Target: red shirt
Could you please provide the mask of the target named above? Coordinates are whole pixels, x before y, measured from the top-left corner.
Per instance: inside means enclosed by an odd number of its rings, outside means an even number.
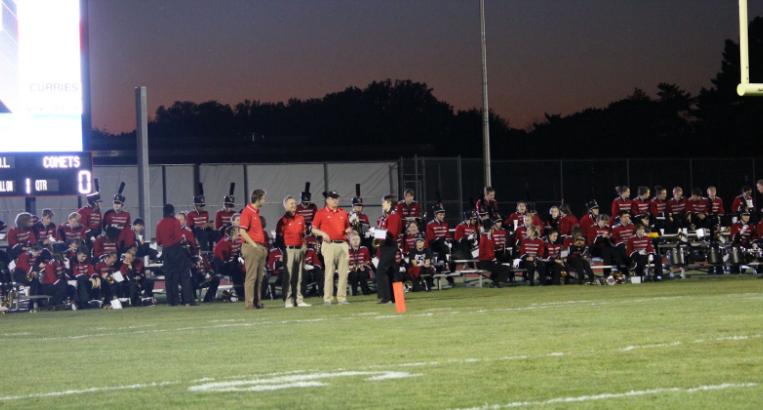
[[[741,221],[739,221],[732,225],[730,229],[730,236],[731,240],[735,243],[739,243],[744,245],[749,244],[752,240],[756,239],[756,230],[754,226],[750,224],[745,224]]]
[[[603,228],[598,225],[594,225],[588,230],[587,243],[591,246],[599,247],[603,247],[605,242],[604,239],[604,235],[610,231],[608,225]],[[597,239],[600,241],[597,244]],[[610,238],[612,237],[610,233]]]
[[[27,247],[38,240],[31,229],[21,229],[16,227],[12,228],[8,231],[7,239],[9,248],[12,248],[18,245],[22,245],[22,247]]]
[[[94,242],[93,247],[93,257],[96,259],[111,252],[117,252],[117,242],[110,242],[108,238],[104,236],[98,236]]]
[[[613,243],[617,246],[621,244],[627,244],[628,240],[635,234],[635,225],[631,223],[627,224],[629,225],[618,224],[613,227],[612,232],[611,238]]]
[[[183,237],[182,235],[179,221],[174,217],[170,216],[166,216],[157,224],[156,233],[156,241],[157,245],[167,248],[178,244],[182,241]]]
[[[312,224],[313,228],[319,229],[327,234],[332,241],[346,240],[345,230],[350,227],[349,222],[348,215],[346,211],[338,207],[336,210],[331,210],[328,206],[321,209],[316,213]]]
[[[396,213],[402,218],[417,218],[421,216],[420,206],[415,200],[409,205],[404,202],[406,201],[401,201],[397,203],[395,209]]]
[[[316,205],[313,203],[308,203],[306,206],[301,203],[297,205],[296,213],[300,215],[304,218],[306,226],[311,226],[314,218],[318,210]]]
[[[449,239],[451,236],[449,231],[449,227],[448,223],[444,221],[440,222],[435,219],[431,221],[427,224],[426,233],[427,242],[431,243],[441,238]]]
[[[316,252],[312,249],[308,249],[304,256],[303,261],[305,265],[310,265],[322,268],[323,266]]]
[[[227,211],[223,209],[216,212],[215,217],[215,229],[219,230],[232,225],[231,221],[232,217],[237,212],[233,211]]]
[[[181,228],[181,234],[186,244],[188,244],[190,253],[194,256],[198,256],[200,252],[199,251],[198,241],[197,241],[193,232],[188,226]]]
[[[746,205],[750,210],[754,210],[754,205],[752,197],[745,197],[742,195],[738,195],[734,200],[732,204],[731,211],[733,213],[737,213]]]
[[[712,198],[710,197],[707,198],[710,204],[711,212],[720,215],[725,215],[725,211],[722,199],[721,198],[716,196]]]
[[[120,268],[121,274],[126,278],[132,278],[136,276],[144,274],[144,267],[142,262],[137,258],[132,261],[132,269],[129,269],[127,265],[123,263]]]
[[[456,229],[454,235],[454,240],[458,242],[462,239],[466,238],[470,235],[475,235],[475,229],[474,225],[467,225],[464,221],[456,226]]]
[[[56,230],[56,225],[51,222],[48,226],[43,225],[41,220],[32,225],[32,230],[35,236],[39,242],[42,242],[50,237],[56,238],[57,235]]]
[[[559,223],[559,232],[561,236],[566,236],[572,234],[572,230],[577,223],[578,225],[578,219],[574,215],[571,214],[567,215],[563,215]]]
[[[103,216],[103,220],[102,225],[104,230],[110,226],[114,227],[121,230],[124,230],[124,228],[131,225],[131,218],[130,213],[122,210],[118,212],[112,209],[105,212]]]
[[[101,228],[101,211],[93,209],[90,205],[86,205],[85,207],[81,208],[76,212],[82,215],[81,223],[86,226],[88,230],[99,231]]]
[[[632,206],[631,214],[635,216],[645,215],[649,214],[650,207],[650,203],[649,199],[643,200],[640,197],[633,201]]]
[[[402,233],[403,229],[403,224],[401,218],[397,212],[393,210],[390,214],[382,217],[379,224],[379,229],[387,229],[387,239],[390,240],[397,241]]]
[[[612,204],[612,217],[618,217],[621,211],[625,211],[632,212],[633,202],[630,198],[625,199],[621,197],[617,197]]]
[[[361,246],[357,249],[350,247],[349,250],[349,267],[356,266],[363,266],[370,270],[371,270],[371,259],[369,250],[365,246]]]
[[[306,227],[304,218],[301,215],[297,214],[292,215],[287,212],[277,222],[275,231],[277,237],[283,237],[284,244],[287,246],[300,246],[304,243],[304,239],[306,232]]]
[[[667,208],[667,201],[659,199],[658,197],[654,197],[650,203],[650,213],[653,217],[664,216]]]
[[[133,247],[138,244],[137,239],[137,235],[133,229],[123,229],[121,232],[117,241],[118,247],[121,250],[125,250]]]
[[[186,225],[190,228],[197,226],[203,226],[209,222],[209,214],[206,210],[201,212],[194,210],[187,213],[186,220]]]
[[[687,213],[701,213],[708,214],[709,202],[706,198],[701,198],[699,201],[689,200],[687,204]]]
[[[507,240],[507,234],[506,230],[502,229],[494,229],[492,236],[493,247],[495,252],[502,252],[506,248]]]
[[[30,251],[21,254],[16,261],[16,269],[20,269],[24,272],[28,273],[32,271],[39,272],[38,261],[39,257],[35,257]]]
[[[545,253],[545,242],[538,238],[532,239],[526,238],[521,240],[520,253],[520,258],[526,256],[530,256],[543,257]]]
[[[674,215],[683,215],[686,211],[687,204],[688,200],[684,197],[677,199],[674,197],[668,202],[667,209],[669,214]]]
[[[242,213],[240,220],[240,229],[245,230],[251,239],[256,243],[266,246],[266,241],[259,214],[260,210],[256,208],[251,204],[247,204]],[[244,241],[242,237],[242,243]]]
[[[547,239],[545,242],[545,256],[548,260],[561,259],[561,253],[563,244],[557,237],[557,241],[553,243]]]
[[[627,241],[627,254],[632,256],[635,253],[639,253],[642,251],[646,251],[646,253],[654,253],[651,238],[645,235],[643,236],[634,235]]]
[[[236,242],[232,241],[230,237],[226,236],[217,243],[214,248],[214,258],[216,258],[223,262],[230,262],[236,260],[240,255],[240,244],[236,246]]]
[[[495,259],[494,246],[493,239],[485,233],[483,233],[479,242],[479,246],[478,261],[492,261]]]
[[[96,273],[92,265],[87,260],[81,263],[79,263],[76,258],[72,261],[76,262],[72,267],[74,276],[79,276],[84,274],[89,277],[96,275]]]
[[[107,264],[105,261],[101,261],[96,264],[94,269],[97,274],[101,275],[102,278],[106,278],[109,274],[113,274],[116,270],[115,266],[113,264],[111,265]]]
[[[581,233],[584,237],[588,237],[588,231],[591,227],[595,225],[596,218],[590,212],[580,219],[579,224],[581,229]],[[612,215],[613,218],[618,215]]]
[[[63,265],[54,259],[53,259],[46,265],[42,283],[48,285],[52,285],[56,283],[60,279],[65,277],[65,269]]]
[[[274,248],[269,251],[267,262],[267,267],[272,273],[277,274],[279,269],[282,267],[283,261],[283,253],[279,248]]]
[[[83,241],[87,239],[86,234],[86,227],[80,224],[77,228],[72,228],[68,223],[62,225],[58,227],[57,234],[57,240],[62,241],[69,242],[76,238],[81,238]]]

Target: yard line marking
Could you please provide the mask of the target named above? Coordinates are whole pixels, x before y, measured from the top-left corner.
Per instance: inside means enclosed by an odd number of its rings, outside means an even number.
[[[6,333],[0,334],[0,336],[6,337],[21,336],[31,335],[31,333],[29,332],[23,332],[21,333]]]
[[[725,383],[718,385],[710,385],[691,388],[683,388],[679,387],[669,388],[659,388],[644,390],[619,393],[607,393],[595,395],[556,398],[543,401],[531,401],[515,402],[504,404],[485,405],[476,407],[456,409],[458,410],[494,410],[508,408],[512,408],[534,406],[543,406],[552,404],[584,402],[606,400],[649,395],[653,395],[665,393],[694,393],[704,391],[708,391],[721,390],[733,388],[744,388],[757,386],[759,383]]]
[[[683,343],[679,341],[675,341],[677,342],[646,345],[628,346],[624,348],[621,349],[621,351],[630,351],[638,349],[644,349],[664,347],[675,346],[682,345]]]
[[[322,372],[310,374],[293,375],[268,378],[257,378],[250,380],[210,383],[188,387],[188,391],[197,392],[254,392],[278,390],[283,389],[327,386],[328,384],[317,380],[330,379],[344,377],[370,376],[364,381],[380,381],[424,376],[421,374],[413,374],[405,372],[383,371],[339,371],[334,373]]]
[[[79,390],[69,390],[57,392],[37,393],[27,395],[11,396],[0,397],[0,402],[7,401],[27,399],[48,397],[52,397],[72,395],[97,392],[138,389],[156,387],[161,387],[180,384],[183,383],[180,381],[168,381],[170,382],[148,383],[117,386],[97,387]]]
[[[379,315],[379,313],[377,312],[366,312],[362,313],[357,313],[351,315],[353,316],[364,316]]]
[[[478,358],[456,359],[452,359],[444,361],[417,362],[407,363],[401,363],[385,365],[372,365],[359,368],[361,369],[381,369],[396,368],[415,367],[434,366],[458,364],[477,363],[482,362],[505,361],[535,359],[550,357],[557,357],[564,356],[564,353],[556,352],[542,355],[528,355],[506,356],[495,358]]]

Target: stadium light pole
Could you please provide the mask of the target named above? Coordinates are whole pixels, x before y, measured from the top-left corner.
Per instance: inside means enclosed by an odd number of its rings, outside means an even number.
[[[489,123],[488,95],[487,74],[486,46],[484,0],[480,0],[481,41],[481,57],[482,79],[482,87],[483,105],[482,110],[483,116],[482,120],[483,142],[484,182],[485,186],[491,186],[491,163],[490,146]]]

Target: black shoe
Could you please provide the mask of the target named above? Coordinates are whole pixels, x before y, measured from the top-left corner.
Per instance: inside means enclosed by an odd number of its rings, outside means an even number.
[[[199,303],[195,301],[194,302],[185,304],[184,306],[191,307],[195,306],[199,306]]]
[[[378,304],[390,304],[393,302],[389,299],[385,299],[381,300]]]

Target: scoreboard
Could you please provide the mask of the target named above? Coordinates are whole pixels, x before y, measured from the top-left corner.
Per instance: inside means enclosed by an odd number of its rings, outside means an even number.
[[[0,153],[0,197],[70,196],[86,195],[92,193],[92,152],[75,152],[71,153],[57,152],[55,153]]]

